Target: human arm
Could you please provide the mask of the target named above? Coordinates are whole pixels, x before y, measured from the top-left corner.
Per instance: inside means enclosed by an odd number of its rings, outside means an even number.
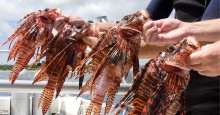
[[[195,36],[195,38],[199,41],[205,41],[214,42],[220,40],[220,19],[213,19],[215,20],[201,21],[203,22],[190,23],[186,24],[186,26],[189,32],[188,31],[188,35]]]
[[[159,46],[146,44],[142,39],[140,46],[139,53],[139,58],[141,59],[150,58],[148,59],[153,58],[155,58],[162,50],[163,52],[166,47],[167,46]]]
[[[111,27],[115,26],[117,24],[114,22],[95,22],[97,23],[93,23],[99,32],[103,32],[110,28]],[[98,40],[97,36],[85,36],[83,39],[84,43],[85,42],[91,47],[95,45],[97,45],[95,44],[99,41]]]
[[[165,45],[172,43],[174,43],[185,37],[189,36],[193,36],[199,41],[213,42],[216,41],[220,40],[220,19],[216,19],[207,21],[196,22],[192,23],[183,22],[176,19],[163,19],[161,20],[149,22],[144,25],[144,41],[150,44]],[[153,34],[153,38],[152,36]]]
[[[139,54],[139,58],[153,58],[158,55],[159,52],[163,51],[166,47],[162,46],[156,46],[147,44],[142,40],[140,45]],[[104,31],[105,31],[109,28],[117,24],[113,22],[104,22],[106,23],[100,22],[96,22],[98,23],[93,23],[96,24],[97,28],[99,28],[99,30]],[[97,41],[98,38],[97,37],[87,36],[83,38],[84,42],[85,42],[91,46],[93,46],[97,43],[98,39]]]

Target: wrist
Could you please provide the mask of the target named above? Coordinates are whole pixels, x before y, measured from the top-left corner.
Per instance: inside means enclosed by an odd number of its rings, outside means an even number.
[[[194,30],[191,24],[192,23],[184,22],[183,21],[182,27],[184,27],[185,31],[185,37],[189,36],[193,36],[194,32]]]
[[[198,32],[197,33],[197,28],[196,27],[193,23],[185,22],[184,21],[184,25],[186,32],[185,37],[192,36],[194,36],[194,40],[195,38],[197,41],[201,41],[197,38],[199,37],[196,37]]]

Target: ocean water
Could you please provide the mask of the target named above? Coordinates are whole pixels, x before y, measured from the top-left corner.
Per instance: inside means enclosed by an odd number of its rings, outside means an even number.
[[[23,70],[19,75],[17,79],[18,80],[28,80],[32,81],[34,80],[34,76],[36,72],[37,71],[31,71]],[[0,71],[0,80],[9,80],[9,76],[11,71]],[[130,71],[126,80],[123,82],[130,83],[131,83],[133,76],[132,70],[131,73]],[[78,79],[74,80],[75,79],[70,78],[71,74],[71,72],[70,72],[66,80],[66,82],[78,82]],[[11,96],[11,93],[9,92],[1,92],[0,90],[0,96]],[[91,74],[86,74],[84,80],[85,81],[87,81],[91,76]],[[75,94],[71,94],[70,92],[70,95],[75,96],[77,95]],[[87,96],[86,95],[82,96],[82,97],[86,98]],[[121,95],[116,95],[119,97],[121,97]],[[91,99],[91,97],[88,97],[88,99]],[[117,98],[116,100],[118,100]]]

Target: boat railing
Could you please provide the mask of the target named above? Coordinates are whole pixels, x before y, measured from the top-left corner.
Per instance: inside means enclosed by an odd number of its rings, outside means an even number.
[[[10,73],[10,71],[0,71],[0,115],[42,115],[41,111],[41,107],[38,108],[38,101],[40,97],[40,93],[42,93],[43,89],[47,83],[47,81],[42,81],[38,83],[34,84],[32,84],[36,71],[29,71],[24,69],[19,75],[17,79],[13,85],[11,83],[8,78]],[[46,115],[56,114],[57,115],[83,115],[83,106],[87,106],[89,100],[84,99],[79,97],[76,102],[75,98],[72,94],[76,96],[79,92],[78,81],[76,80],[69,79],[67,78],[66,82],[64,84],[63,88],[61,92],[61,96],[58,97],[58,99],[54,99],[51,105],[51,107],[48,111]],[[127,79],[123,79],[122,85],[121,83],[120,86],[118,93],[116,97],[119,95],[122,96],[129,88],[131,84],[130,81],[132,80],[130,73]],[[9,50],[0,50],[1,57],[2,56],[7,58],[7,56],[9,52]],[[81,105],[80,108],[82,109],[78,109],[80,113],[76,113],[75,109],[70,111],[69,109],[76,108],[78,104],[74,104],[72,103],[77,103]],[[85,77],[85,82],[86,80],[91,75],[87,75],[87,77]],[[5,63],[8,60],[3,58],[3,62],[5,59]],[[85,92],[85,96],[86,95],[90,92]],[[126,111],[122,112],[126,114]],[[66,106],[63,105],[67,104]]]
[[[40,97],[40,93],[42,92],[45,85],[46,85],[47,81],[44,81],[34,84],[33,85],[31,80],[16,80],[16,82],[12,85],[9,80],[4,80],[0,79],[0,95],[1,93],[10,92],[12,96],[0,96],[0,115],[41,115],[41,108],[38,108],[38,101]],[[51,105],[51,107],[48,111],[46,115],[51,115],[55,114],[58,115],[62,115],[61,113],[65,113],[64,115],[84,115],[83,111],[85,111],[88,106],[90,100],[87,100],[83,98],[75,99],[77,97],[70,96],[67,94],[78,94],[79,90],[78,86],[78,82],[65,82],[63,87],[61,96],[57,99],[54,99]],[[122,83],[120,86],[119,91],[117,95],[123,95],[129,88],[131,84],[126,84]],[[127,113],[126,108],[122,113],[122,115],[126,113]],[[77,111],[72,109],[75,109],[78,107]],[[81,111],[80,113],[81,114],[75,113]],[[86,92],[87,95],[90,92]],[[67,112],[67,111],[72,111],[68,113]],[[32,94],[32,96],[29,95]],[[75,105],[72,104],[75,103]]]

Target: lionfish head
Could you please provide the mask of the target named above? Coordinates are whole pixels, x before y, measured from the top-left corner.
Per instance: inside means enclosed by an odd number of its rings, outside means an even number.
[[[163,56],[164,62],[164,66],[163,68],[167,70],[172,71],[179,73],[183,73],[181,74],[188,72],[190,70],[190,66],[186,63],[186,61],[189,55],[196,50],[198,50],[200,47],[199,43],[193,38],[192,37],[188,37],[184,39],[175,44],[168,46],[168,48],[166,50],[164,57]]]
[[[51,23],[56,20],[56,18],[62,15],[62,13],[61,9],[54,9],[56,8],[52,9],[47,8],[43,10],[39,10],[39,16],[38,14],[39,19],[45,23]]]
[[[128,15],[124,17],[121,21],[120,23],[119,21],[119,26],[123,33],[122,32],[123,36],[130,37],[135,36],[137,34],[141,34],[142,32],[144,23],[146,23],[149,19],[149,15],[147,11],[145,10],[141,10],[131,15]]]

